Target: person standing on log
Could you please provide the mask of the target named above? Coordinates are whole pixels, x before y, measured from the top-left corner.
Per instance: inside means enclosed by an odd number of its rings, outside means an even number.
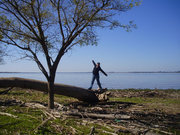
[[[99,61],[97,64],[96,64],[93,59],[92,61],[94,65],[93,72],[92,70],[93,75],[91,83],[91,86],[87,89],[91,90],[93,86],[95,80],[95,78],[99,87],[99,88],[101,92],[102,88],[99,78],[100,78],[99,75],[99,71],[100,71],[106,76],[108,75],[101,69]]]

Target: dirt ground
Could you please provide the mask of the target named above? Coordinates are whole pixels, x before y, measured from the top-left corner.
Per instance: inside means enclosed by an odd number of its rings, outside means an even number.
[[[69,104],[68,106],[71,112],[77,112],[72,115],[79,117],[83,119],[87,119],[98,123],[98,122],[114,127],[115,133],[120,134],[120,133],[141,134],[147,134],[145,135],[154,134],[180,134],[180,108],[179,104],[172,104],[170,99],[180,99],[180,92],[176,91],[155,91],[157,90],[149,91],[121,91],[117,90],[117,91],[113,90],[110,95],[110,101],[106,102],[101,102],[97,104],[93,104],[91,105],[77,102]],[[119,99],[124,98],[130,99],[128,102],[118,101],[112,101],[114,97]],[[137,103],[131,102],[131,99],[135,100],[139,98],[143,101]],[[164,98],[166,102],[162,102]],[[153,100],[150,103],[149,100]],[[157,101],[161,100],[161,102]]]
[[[0,100],[0,106],[7,106],[17,105],[25,107],[38,107],[46,110],[48,115],[55,119],[61,117],[61,119],[67,119],[70,117],[74,119],[77,124],[81,125],[86,125],[86,123],[90,123],[102,125],[111,131],[111,132],[104,131],[106,135],[136,134],[139,135],[156,135],[163,134],[172,135],[176,135],[180,134],[180,90],[109,90],[106,92],[110,92],[108,101],[105,101],[94,104],[85,103],[76,100],[72,101],[67,97],[65,99],[70,101],[63,103],[55,103],[55,108],[53,111],[49,111],[46,104],[43,101],[30,103],[15,99],[16,100],[10,100],[4,99]],[[93,126],[92,131],[89,135],[95,135],[95,130]],[[27,95],[32,93],[32,90],[27,90],[26,93]],[[15,96],[13,93],[8,94]],[[82,121],[81,123],[77,122],[80,120]],[[19,93],[17,97],[20,97]],[[23,93],[21,96],[25,95]]]

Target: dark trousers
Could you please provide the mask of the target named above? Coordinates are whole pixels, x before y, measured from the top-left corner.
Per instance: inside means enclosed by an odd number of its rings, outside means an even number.
[[[92,89],[95,79],[96,79],[98,85],[100,89],[102,89],[101,84],[99,79],[99,75],[94,75],[93,73],[93,75],[90,88],[88,89]]]

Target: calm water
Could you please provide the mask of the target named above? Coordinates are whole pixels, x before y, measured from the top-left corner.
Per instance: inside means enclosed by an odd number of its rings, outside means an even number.
[[[110,89],[116,89],[135,88],[142,88],[140,89],[148,88],[155,89],[153,88],[166,89],[172,88],[175,89],[180,89],[180,73],[108,73],[108,77],[105,76],[101,74],[100,78],[102,85],[102,87]],[[92,77],[92,73],[75,73],[69,72],[71,73],[57,73],[55,82],[60,83],[61,83],[87,88],[90,86],[91,79]],[[0,77],[21,77],[25,78],[36,79],[46,81],[45,77],[40,73],[0,73]],[[97,85],[95,81],[94,86],[94,88],[97,88]]]

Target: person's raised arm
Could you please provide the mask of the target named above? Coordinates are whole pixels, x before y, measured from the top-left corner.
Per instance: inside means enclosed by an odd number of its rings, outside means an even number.
[[[96,65],[96,64],[93,59],[92,62],[94,65],[95,67]]]
[[[109,76],[101,69],[100,70],[105,76]]]

